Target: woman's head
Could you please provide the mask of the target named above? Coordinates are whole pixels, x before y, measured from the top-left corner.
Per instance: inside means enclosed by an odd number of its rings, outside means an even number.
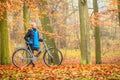
[[[36,23],[34,22],[31,23],[31,28],[33,29],[37,29]]]

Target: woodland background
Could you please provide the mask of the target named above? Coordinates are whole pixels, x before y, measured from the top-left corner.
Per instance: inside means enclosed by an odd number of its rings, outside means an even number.
[[[66,80],[72,79],[76,79],[80,80],[85,78],[85,80],[91,79],[95,80],[112,79],[120,79],[120,23],[120,1],[118,0],[1,0],[0,3],[0,64],[2,64],[0,67],[0,76],[4,79],[11,79],[15,78],[22,79],[43,79],[48,79],[52,78],[51,80],[57,79],[60,80],[58,78]],[[30,22],[36,22],[38,29],[40,33],[40,36],[46,38],[46,43],[47,41],[48,46],[56,47],[62,51],[64,58],[62,65],[59,67],[48,68],[43,64],[42,55],[40,58],[39,62],[35,64],[38,66],[34,68],[29,67],[26,69],[18,69],[13,66],[11,62],[11,57],[16,48],[27,46],[25,44],[24,36],[27,31],[30,27]],[[27,78],[24,73],[28,73],[27,69],[30,69],[31,73],[27,75]],[[67,77],[60,77],[62,76],[62,70],[65,71],[63,74],[67,75]],[[19,74],[14,76],[10,76],[15,73],[16,73],[19,72]],[[70,73],[66,70],[69,70],[74,73],[69,74]],[[100,77],[99,76],[95,77],[100,73],[101,79],[99,79]],[[93,64],[91,65],[83,65],[81,64]],[[39,78],[36,78],[35,75],[38,75]],[[32,77],[30,77],[31,74],[34,74]],[[11,66],[10,70],[7,68]],[[103,64],[101,65],[95,65],[97,64]],[[56,73],[54,72],[50,72],[52,71],[56,71]],[[40,74],[35,74],[34,75],[35,72]],[[57,77],[54,77],[58,75],[61,75]],[[78,71],[81,69],[83,71]],[[40,43],[41,45],[42,47],[42,43]],[[42,68],[44,69],[42,72]],[[90,77],[87,76],[90,75]],[[4,66],[7,65],[9,66]],[[89,73],[92,72],[94,73]],[[47,75],[46,77],[44,76]]]

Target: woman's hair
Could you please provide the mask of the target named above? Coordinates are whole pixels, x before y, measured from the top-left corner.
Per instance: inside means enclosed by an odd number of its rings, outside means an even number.
[[[33,22],[32,21],[31,26],[36,26],[36,24],[37,23]]]

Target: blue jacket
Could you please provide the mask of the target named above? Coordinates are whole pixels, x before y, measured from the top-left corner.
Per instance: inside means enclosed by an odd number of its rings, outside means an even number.
[[[30,45],[30,46],[32,50],[37,49],[41,48],[40,47],[39,41],[42,42],[44,40],[40,38],[39,39],[39,34],[37,30],[35,29],[29,29],[24,38]]]

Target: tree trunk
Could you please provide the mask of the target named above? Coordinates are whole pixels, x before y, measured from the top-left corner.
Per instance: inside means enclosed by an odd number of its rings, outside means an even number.
[[[2,57],[1,56],[2,56],[1,47],[2,46],[1,43],[1,28],[0,30],[0,65],[1,63],[2,58],[1,60]],[[0,26],[1,24],[1,19],[0,21]]]
[[[42,26],[44,31],[52,33],[53,31],[51,27],[47,25],[50,24],[50,20],[48,16],[44,14],[44,16],[43,14],[41,20]],[[48,34],[45,34],[43,35],[46,40],[47,45],[50,47],[56,48],[55,41],[54,39],[48,36]],[[55,56],[54,62],[56,65],[59,61],[58,55],[56,54],[52,55]]]
[[[0,31],[1,37],[0,35],[1,41],[0,39],[1,43],[0,41],[1,45],[0,46],[1,50],[0,48],[1,52],[0,50],[1,58],[1,64],[6,65],[8,65],[10,63],[9,52],[9,46],[8,42],[9,44],[8,35],[8,31],[7,20],[7,16],[6,7],[4,12],[3,13],[3,17],[2,15],[3,19],[0,20]],[[4,0],[1,0],[1,2],[5,3],[5,5],[7,5]]]
[[[90,53],[89,40],[89,34],[88,36],[89,32],[88,25],[89,27],[88,22],[88,9],[87,0],[82,1],[84,0],[79,0],[79,9],[80,23],[80,29],[81,41],[81,45],[80,43],[81,47],[80,46],[81,50],[81,64],[90,64],[91,62],[90,57]]]
[[[42,26],[44,31],[51,33],[53,32],[52,28],[49,26],[48,25],[50,24],[50,20],[48,16],[46,15],[42,15],[43,17],[41,19]],[[49,37],[47,34],[44,34],[44,38],[46,39],[46,43],[50,46],[52,47],[56,47],[54,39]]]
[[[26,6],[26,4],[24,0],[23,12],[24,25],[24,30],[26,33],[29,26],[29,8],[30,7]]]
[[[101,58],[101,48],[100,35],[100,29],[98,25],[99,24],[95,24],[95,34],[94,32],[95,38],[95,48],[96,58],[96,62],[97,64],[101,64],[102,63]],[[97,0],[93,0],[94,14],[98,13],[98,5]],[[95,18],[95,20],[98,20],[98,18]]]
[[[86,21],[86,42],[87,46],[86,44],[87,50],[87,64],[91,64],[92,63],[91,58],[90,45],[90,33],[89,35],[90,31],[90,27],[88,19],[89,20],[88,8],[87,1],[87,0],[86,1],[85,11]]]
[[[120,26],[120,1],[118,0],[118,8],[119,12],[118,12],[119,24]]]

